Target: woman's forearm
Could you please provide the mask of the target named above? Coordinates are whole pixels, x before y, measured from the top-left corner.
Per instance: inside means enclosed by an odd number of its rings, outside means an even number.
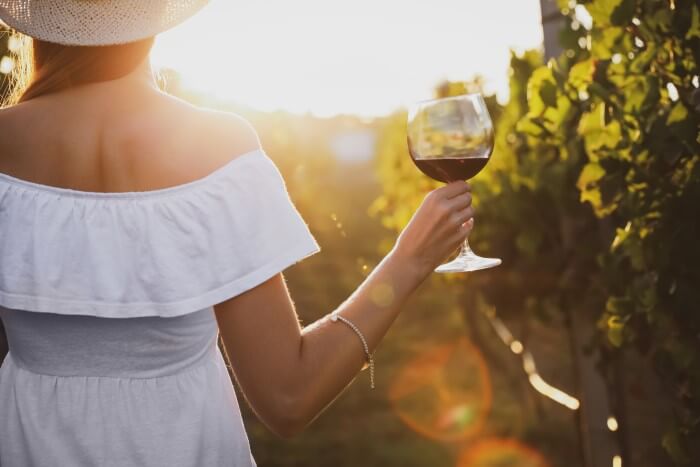
[[[330,314],[303,328],[297,369],[294,384],[296,418],[299,431],[316,418],[353,380],[366,364],[366,355],[359,336],[344,322],[330,320]],[[398,252],[392,251],[373,271],[362,284],[336,311],[357,326],[366,339],[370,352],[374,351],[400,312],[403,305],[425,276],[426,272],[406,261]]]
[[[365,337],[370,352],[374,351],[398,315],[409,296],[440,262],[463,243],[471,230],[473,213],[471,202],[470,186],[464,182],[453,182],[429,193],[398,238],[393,250],[373,271],[361,285],[336,311],[355,325]],[[322,412],[347,386],[365,365],[366,355],[360,339],[353,329],[340,320],[333,322],[328,314],[301,331],[298,354],[289,373],[291,381],[285,390],[287,405],[295,413],[287,414],[286,421],[292,420],[292,432],[300,431]]]

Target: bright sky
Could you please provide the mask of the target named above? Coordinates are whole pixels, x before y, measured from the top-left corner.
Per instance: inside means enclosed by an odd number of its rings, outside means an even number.
[[[367,116],[383,115],[411,102],[431,97],[434,86],[443,79],[464,80],[478,73],[486,78],[487,91],[496,91],[501,99],[507,98],[507,66],[511,47],[519,51],[540,47],[542,41],[539,0],[213,0],[205,9],[179,27],[159,35],[153,53],[153,65],[174,68],[182,74],[185,86],[266,111],[280,109],[300,113],[309,111],[321,117],[343,112]]]

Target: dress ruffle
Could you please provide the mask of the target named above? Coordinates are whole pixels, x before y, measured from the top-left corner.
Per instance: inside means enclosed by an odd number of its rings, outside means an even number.
[[[172,317],[207,308],[252,288],[293,264],[319,251],[319,246],[290,199],[280,172],[261,148],[236,158],[204,178],[174,187],[143,192],[115,193],[84,192],[38,184],[0,174],[0,306],[27,311],[123,318],[151,316]]]

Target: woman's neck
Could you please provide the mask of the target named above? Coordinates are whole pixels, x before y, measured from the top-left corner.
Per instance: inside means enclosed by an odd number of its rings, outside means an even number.
[[[96,88],[111,88],[117,90],[125,89],[132,92],[145,90],[158,91],[159,87],[151,65],[149,53],[141,62],[137,67],[126,75],[116,79],[108,81],[93,83],[92,86]]]
[[[150,56],[146,56],[138,66],[126,75],[112,80],[95,82],[66,89],[57,94],[44,96],[50,99],[69,99],[74,107],[82,103],[89,107],[93,107],[96,102],[109,102],[109,108],[113,110],[117,108],[131,108],[144,106],[148,98],[159,94],[163,94],[159,87],[150,62]]]
[[[116,80],[112,81],[119,85],[133,86],[146,87],[155,89],[159,89],[155,76],[153,72],[150,60],[150,53],[144,59],[135,69],[128,74]]]

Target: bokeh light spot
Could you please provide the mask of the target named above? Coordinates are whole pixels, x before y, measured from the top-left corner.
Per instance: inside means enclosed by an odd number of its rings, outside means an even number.
[[[480,352],[464,337],[455,342],[435,347],[408,362],[393,381],[389,391],[389,399],[395,412],[404,423],[416,432],[428,438],[443,441],[460,441],[471,437],[481,431],[492,404],[492,388],[487,366]]]
[[[522,353],[524,349],[523,344],[519,341],[515,340],[510,344],[510,348],[512,352],[516,354],[520,354]]]
[[[14,61],[11,57],[7,56],[3,56],[0,60],[0,73],[7,74],[11,73],[14,67]]]
[[[512,439],[501,439],[491,438],[480,441],[466,448],[462,452],[459,457],[457,467],[550,467],[545,459],[539,452],[519,441]]]

